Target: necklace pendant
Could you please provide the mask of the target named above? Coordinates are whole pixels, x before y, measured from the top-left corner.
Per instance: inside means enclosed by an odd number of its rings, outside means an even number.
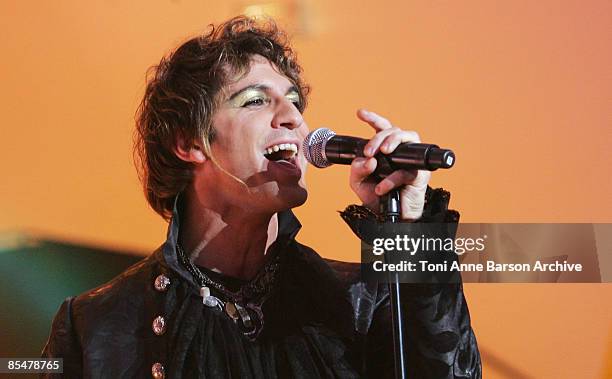
[[[236,304],[236,308],[243,325],[245,328],[247,332],[252,333],[255,329],[255,325],[248,312],[246,309],[238,304]]]
[[[239,319],[240,316],[239,316],[237,308],[235,304],[229,301],[225,303],[225,305],[224,309],[227,315],[235,322]]]
[[[210,295],[210,288],[205,286],[202,286],[199,291],[200,295],[203,299],[204,304],[206,300]]]
[[[203,285],[200,289],[200,296],[202,296],[202,300],[204,305],[211,308],[217,308],[218,310],[222,310],[223,306],[223,302],[216,297],[212,295],[211,296],[210,288]]]
[[[217,303],[214,298],[210,293],[210,288],[203,285],[200,289],[200,295],[202,298],[203,304],[209,307],[214,307],[218,304]]]

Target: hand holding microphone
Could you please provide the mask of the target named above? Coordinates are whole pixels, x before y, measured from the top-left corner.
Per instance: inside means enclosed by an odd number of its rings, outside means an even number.
[[[369,140],[353,137],[339,136],[327,129],[318,129],[310,133],[304,141],[303,151],[309,162],[318,167],[326,167],[333,164],[351,164],[350,186],[364,204],[374,211],[378,210],[379,198],[395,188],[401,187],[401,219],[412,221],[417,219],[422,215],[426,188],[431,176],[430,172],[438,168],[451,168],[456,158],[451,150],[441,149],[437,145],[421,144],[417,133],[403,130],[393,126],[388,120],[372,112],[360,110],[357,113],[358,118],[366,122],[378,132]],[[383,178],[379,182],[374,177]]]

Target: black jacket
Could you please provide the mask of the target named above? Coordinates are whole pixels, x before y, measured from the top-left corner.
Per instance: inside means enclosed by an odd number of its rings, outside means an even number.
[[[282,254],[280,276],[274,296],[266,303],[264,332],[254,341],[247,340],[227,316],[202,305],[193,276],[177,261],[178,216],[170,224],[167,241],[156,251],[108,283],[79,296],[66,299],[55,317],[43,357],[60,357],[64,359],[64,377],[109,378],[151,377],[153,366],[167,378],[184,377],[277,377],[281,378],[354,377],[393,377],[393,349],[388,285],[362,282],[358,264],[326,260],[294,239],[300,224],[290,211],[279,216],[279,237],[274,248]],[[480,358],[461,284],[427,285],[404,284],[402,290],[409,357],[409,378],[481,378]],[[441,221],[450,218],[447,211],[448,193],[430,191],[424,218]],[[159,316],[165,317],[164,332],[159,336],[152,331],[152,321]],[[163,292],[155,288],[154,282],[159,275],[166,275],[171,282]],[[358,233],[358,220],[345,212],[343,216]]]

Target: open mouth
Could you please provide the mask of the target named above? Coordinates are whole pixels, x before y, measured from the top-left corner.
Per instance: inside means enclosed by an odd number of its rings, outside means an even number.
[[[297,155],[298,149],[298,145],[291,143],[280,143],[282,144],[277,144],[267,147],[264,151],[264,155],[268,160],[281,163],[282,162],[286,162],[290,163],[295,164],[295,159]]]

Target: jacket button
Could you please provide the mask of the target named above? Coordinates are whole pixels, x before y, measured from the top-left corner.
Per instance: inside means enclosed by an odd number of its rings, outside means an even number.
[[[165,376],[165,371],[163,366],[161,363],[157,362],[152,365],[152,377],[155,379],[163,379]]]
[[[166,276],[162,274],[161,274],[156,277],[156,278],[154,282],[154,286],[157,291],[161,292],[166,291],[170,283],[170,279]]]
[[[166,323],[164,318],[161,316],[157,316],[153,321],[152,326],[153,332],[157,335],[162,335],[165,331],[166,327]]]

